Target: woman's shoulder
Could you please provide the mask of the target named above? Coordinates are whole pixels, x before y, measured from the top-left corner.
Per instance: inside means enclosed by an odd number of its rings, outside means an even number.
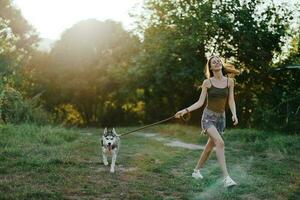
[[[202,84],[202,87],[206,87],[207,88],[211,87],[211,83],[209,78],[208,78],[204,80]]]

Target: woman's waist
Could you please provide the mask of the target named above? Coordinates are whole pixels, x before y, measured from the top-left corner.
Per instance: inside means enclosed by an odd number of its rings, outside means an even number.
[[[223,110],[219,110],[221,111],[217,112],[213,110],[210,110],[212,109],[208,107],[210,106],[206,106],[203,112],[206,112],[208,114],[212,114],[219,117],[225,117],[225,109]]]

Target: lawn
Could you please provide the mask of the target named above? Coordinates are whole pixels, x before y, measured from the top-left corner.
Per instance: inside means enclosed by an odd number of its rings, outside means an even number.
[[[222,175],[214,151],[203,170],[204,180],[195,180],[190,176],[208,137],[201,135],[198,127],[173,124],[156,126],[139,132],[127,135],[121,138],[121,148],[117,160],[116,170],[114,174],[109,173],[109,167],[104,166],[101,158],[100,137],[102,130],[93,128],[85,129],[54,127],[49,126],[41,127],[26,124],[22,125],[0,125],[0,199],[215,199],[300,199],[300,135],[288,135],[284,133],[271,132],[248,129],[236,129],[228,130],[225,135],[225,144],[227,164],[229,172],[238,185],[230,189],[224,188],[222,184]],[[118,133],[133,129],[134,127],[116,128]]]

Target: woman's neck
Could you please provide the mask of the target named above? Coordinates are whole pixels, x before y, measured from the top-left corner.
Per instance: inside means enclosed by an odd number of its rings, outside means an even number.
[[[215,79],[220,80],[224,77],[223,76],[221,69],[220,71],[217,71],[213,72],[214,76]]]

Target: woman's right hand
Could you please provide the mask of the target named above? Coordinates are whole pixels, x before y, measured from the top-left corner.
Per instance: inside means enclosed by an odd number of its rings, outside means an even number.
[[[175,114],[175,118],[180,118],[184,116],[187,112],[187,111],[188,110],[184,109],[179,111]]]

